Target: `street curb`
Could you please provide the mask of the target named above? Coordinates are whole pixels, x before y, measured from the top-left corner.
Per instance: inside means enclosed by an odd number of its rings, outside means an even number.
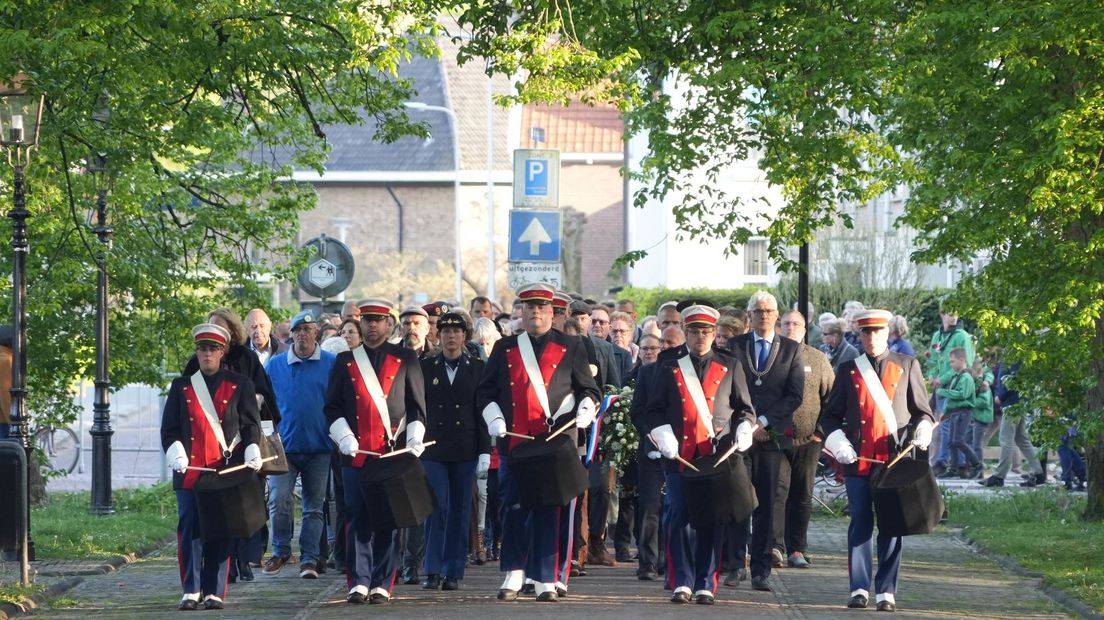
[[[1038,580],[1037,587],[1053,601],[1082,618],[1091,619],[1100,619],[1104,617],[1082,601],[1059,589],[1045,583],[1043,573],[1026,569],[1012,558],[989,550],[977,541],[962,534],[962,530],[956,528],[950,532],[954,537],[980,555],[996,563],[1005,570],[1018,576]]]
[[[30,596],[17,603],[0,603],[0,620],[8,620],[42,607],[47,603],[72,589],[84,581],[84,576],[91,575],[101,575],[116,571],[123,566],[153,554],[176,542],[175,535],[161,542],[150,545],[135,552],[113,556],[109,558],[102,564],[93,570],[81,571],[47,587],[45,591]]]

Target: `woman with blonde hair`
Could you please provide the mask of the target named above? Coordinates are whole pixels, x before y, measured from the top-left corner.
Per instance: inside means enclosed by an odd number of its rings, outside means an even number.
[[[906,317],[899,315],[894,315],[890,320],[888,324],[889,335],[888,333],[889,351],[903,354],[915,357],[914,349],[906,338],[909,334],[909,330]]]

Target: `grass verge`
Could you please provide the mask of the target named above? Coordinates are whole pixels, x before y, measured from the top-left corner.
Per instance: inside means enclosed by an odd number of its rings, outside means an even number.
[[[7,603],[16,604],[20,603],[25,599],[36,594],[40,593],[46,589],[45,585],[34,584],[24,587],[17,584],[12,584],[0,583],[0,603]]]
[[[1046,583],[1064,591],[1100,612],[1104,612],[1104,565],[1099,561],[1104,555],[1104,522],[1086,522],[1080,518],[1085,506],[1085,499],[1055,488],[1040,488],[1030,492],[1014,492],[985,496],[950,496],[946,498],[949,515],[948,524],[962,526],[964,536],[973,540],[989,551],[1010,557],[1026,569],[1043,574]]]
[[[177,516],[175,495],[169,482],[149,487],[118,490],[113,495],[116,513],[109,515],[94,515],[89,512],[90,492],[52,493],[48,506],[32,509],[32,531],[37,559],[93,559],[133,552],[164,540],[176,530]]]

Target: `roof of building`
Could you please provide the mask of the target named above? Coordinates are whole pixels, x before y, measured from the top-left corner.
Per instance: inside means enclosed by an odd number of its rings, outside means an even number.
[[[575,153],[622,153],[624,149],[623,140],[624,127],[618,110],[611,106],[591,106],[577,102],[569,106],[529,105],[524,108],[521,131],[521,148],[539,148],[558,149],[562,152]],[[533,128],[543,129],[544,142],[535,141]]]
[[[326,125],[322,128],[332,149],[324,168],[329,172],[398,171],[451,171],[453,167],[453,135],[449,116],[442,111],[408,109],[407,113],[414,122],[427,122],[431,136],[427,139],[415,137],[403,137],[387,145],[373,138],[378,123],[362,109],[359,114],[364,123],[360,125]],[[410,62],[400,65],[398,71],[399,78],[412,80],[415,93],[411,100],[434,106],[448,107],[442,64],[439,60],[415,57]],[[268,155],[276,162],[288,161],[288,149]]]

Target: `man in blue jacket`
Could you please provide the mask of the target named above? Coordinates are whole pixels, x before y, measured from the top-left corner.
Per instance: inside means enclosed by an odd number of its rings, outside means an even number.
[[[272,555],[264,565],[263,572],[270,575],[277,574],[291,559],[291,539],[293,532],[294,483],[298,477],[302,482],[302,525],[300,535],[300,577],[314,579],[324,570],[324,562],[320,557],[320,541],[324,525],[322,514],[329,474],[332,445],[323,409],[329,378],[336,356],[319,348],[317,318],[312,311],[307,310],[295,315],[290,324],[293,340],[292,348],[270,358],[266,367],[282,416],[278,427],[286,452],[289,469],[287,474],[271,476],[269,506],[272,531]]]

